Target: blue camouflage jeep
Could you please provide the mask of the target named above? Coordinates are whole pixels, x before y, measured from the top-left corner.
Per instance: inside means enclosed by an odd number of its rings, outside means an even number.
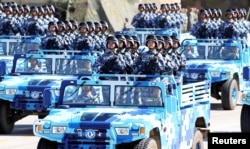
[[[15,54],[13,61],[13,66],[10,73],[6,74],[6,72],[2,69],[0,72],[1,77],[0,88],[0,133],[3,134],[11,133],[13,129],[14,125],[16,121],[30,115],[36,114],[41,118],[45,116],[48,112],[48,108],[52,107],[57,101],[57,99],[53,100],[51,105],[47,105],[43,103],[43,93],[44,89],[49,88],[54,88],[55,95],[59,96],[59,91],[62,80],[69,79],[76,79],[84,75],[88,75],[92,73],[92,65],[96,59],[95,52],[87,54],[80,53],[76,51],[48,50],[32,50],[26,54]],[[5,68],[6,68],[6,62],[0,62],[1,68]],[[35,63],[37,67],[33,67]]]
[[[61,86],[59,100],[55,108],[51,109],[48,115],[43,119],[36,120],[33,125],[33,133],[40,138],[37,149],[67,149],[72,148],[76,149],[85,148],[129,149],[133,148],[138,149],[144,149],[149,148],[158,149],[162,148],[171,149],[190,148],[194,149],[203,148],[203,137],[205,138],[210,126],[210,80],[206,79],[202,81],[183,85],[177,85],[174,76],[156,76],[134,75],[110,75],[110,80],[106,75],[104,80],[95,79],[91,80],[87,78],[68,80],[64,80]],[[50,104],[52,98],[54,98],[53,91],[47,89],[44,93],[44,103]]]
[[[243,90],[243,78],[242,74],[244,66],[249,66],[250,64],[249,58],[250,50],[245,40],[241,40],[223,39],[224,40],[212,39],[183,39],[180,50],[182,54],[184,54],[187,59],[187,67],[184,71],[184,78],[187,82],[191,82],[196,81],[203,78],[206,74],[211,75],[211,96],[217,99],[221,99],[223,109],[228,110],[234,110],[241,95],[241,91]]]

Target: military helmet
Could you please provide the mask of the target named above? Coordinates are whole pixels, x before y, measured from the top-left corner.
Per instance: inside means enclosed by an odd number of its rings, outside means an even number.
[[[225,13],[226,17],[228,14],[232,14],[233,16],[234,12],[232,9],[227,9],[226,11],[226,15]]]
[[[30,11],[31,13],[34,9],[34,11],[38,12],[38,10],[37,6],[32,6],[30,7]]]
[[[85,22],[81,22],[79,25],[79,30],[83,27],[85,27],[88,31],[89,29],[89,27],[87,23]]]
[[[176,36],[178,35],[174,34],[171,36],[173,42],[177,42],[179,47],[180,47],[180,39]]]
[[[117,49],[118,47],[118,39],[114,36],[110,35],[112,36],[108,36],[106,40],[106,47],[109,47],[107,46],[109,42],[114,42],[116,46]]]
[[[126,48],[127,44],[127,43],[126,39],[124,35],[120,33],[116,34],[115,36],[118,40],[123,41],[123,48]]]
[[[44,13],[44,8],[42,6],[38,6],[37,8],[39,13],[40,12]]]
[[[132,47],[134,45],[134,41],[131,35],[124,35],[125,38],[128,43],[129,41]]]
[[[206,9],[200,9],[199,11],[199,15],[202,14],[206,14],[204,15],[208,16],[208,13]]]
[[[156,36],[159,43],[160,41],[163,45],[163,48],[165,46],[165,42],[163,36],[159,35]]]
[[[12,5],[11,7],[13,12],[15,10],[17,13],[19,10],[17,6],[17,5]]]
[[[23,5],[22,5],[25,11],[26,9],[29,13],[30,11],[30,6],[26,4],[25,4]]]
[[[23,12],[24,10],[23,6],[21,5],[16,6],[18,7],[18,12]]]
[[[53,5],[49,4],[50,5],[47,5],[50,11],[51,9],[54,13],[55,11],[55,7]]]
[[[105,26],[107,29],[109,27],[107,22],[103,20],[99,22],[103,25],[101,26]]]
[[[86,23],[88,24],[89,28],[93,28],[91,29],[95,30],[95,27],[93,22],[91,21],[87,21]]]
[[[146,45],[145,43],[146,47],[149,40],[153,40],[155,43],[156,48],[158,45],[158,41],[156,36],[152,34],[150,36],[149,34],[146,38]]]
[[[218,16],[222,16],[222,10],[220,8],[216,8]]]
[[[170,36],[166,35],[163,36],[165,43],[168,42],[170,46],[171,48],[173,44],[172,39]]]
[[[65,31],[65,29],[66,27],[64,22],[60,20],[57,22],[57,26],[62,26]]]
[[[140,45],[140,41],[137,35],[133,35],[131,36],[133,39],[135,44],[136,43],[137,43],[139,47],[141,44]]]
[[[65,21],[65,27],[67,27],[68,26],[71,31],[72,28],[72,23],[69,21]]]
[[[94,22],[95,28],[98,28],[99,27],[101,31],[102,25],[100,22]]]
[[[52,21],[51,20],[48,24],[48,29],[50,26],[54,26],[57,30],[58,28],[57,23]]]
[[[4,5],[4,11],[8,11],[6,10],[10,11],[11,14],[13,11],[11,6],[6,5],[5,7]]]
[[[77,30],[78,28],[78,22],[74,19],[68,21],[72,22],[71,23],[73,27],[73,24]]]
[[[144,10],[145,8],[144,4],[138,4],[138,9],[142,7]]]

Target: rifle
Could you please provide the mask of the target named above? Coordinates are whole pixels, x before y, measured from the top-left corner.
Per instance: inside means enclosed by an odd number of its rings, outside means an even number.
[[[107,61],[100,69],[100,72],[103,73],[109,73],[112,68],[113,68],[115,61],[117,61],[118,57],[116,54],[115,56],[114,56]]]
[[[147,65],[144,66],[144,70],[142,71],[144,75],[145,74],[151,74],[156,73],[152,71],[152,70],[158,62],[158,58],[157,55],[159,54],[155,54],[149,61],[147,64]]]

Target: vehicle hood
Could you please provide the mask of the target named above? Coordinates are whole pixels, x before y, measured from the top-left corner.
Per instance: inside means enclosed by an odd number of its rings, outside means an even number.
[[[20,76],[9,76],[5,77],[3,81],[0,84],[2,85],[14,87],[16,86],[20,87],[21,86],[45,86],[43,87],[54,85],[60,85],[62,80],[69,79],[74,79],[78,77],[74,76],[50,76],[36,75],[38,76],[30,75],[22,75]]]
[[[99,123],[111,125],[112,124],[127,124],[132,122],[147,123],[150,121],[152,126],[154,125],[156,126],[160,125],[159,121],[162,116],[160,111],[155,112],[157,111],[154,109],[140,109],[110,108],[71,108],[69,109],[55,109],[51,110],[49,115],[45,118],[45,120],[49,120],[55,123],[71,123],[72,128],[73,127],[77,127],[77,125],[86,125],[86,126],[90,124]]]
[[[204,72],[213,71],[217,71],[230,70],[232,73],[232,71],[237,72],[239,71],[239,68],[235,62],[231,61],[214,61],[206,60],[208,61],[200,60],[202,61],[196,60],[192,61],[187,61],[187,67],[184,69],[187,71],[195,72],[199,71]]]

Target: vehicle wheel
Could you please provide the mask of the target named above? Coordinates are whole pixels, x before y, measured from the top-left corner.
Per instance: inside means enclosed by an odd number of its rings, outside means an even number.
[[[138,145],[135,146],[135,149],[158,149],[158,147],[156,141],[152,138],[146,138],[142,140],[141,140]]]
[[[241,132],[245,133],[249,133],[250,131],[250,124],[249,126],[250,120],[250,106],[248,105],[243,105],[241,111],[240,123],[241,127]]]
[[[237,83],[235,79],[230,79],[232,80],[228,80],[223,84],[222,89],[222,106],[224,110],[231,110],[235,109],[239,97],[238,92],[239,89]]]
[[[12,131],[14,127],[15,121],[13,120],[11,111],[9,102],[4,102],[0,101],[0,134],[10,134]]]
[[[193,137],[192,148],[190,149],[204,149],[204,143],[202,133],[201,134],[200,130],[196,130]]]
[[[37,148],[38,149],[57,149],[58,147],[58,143],[56,142],[47,140],[43,138],[41,138],[38,143]]]

